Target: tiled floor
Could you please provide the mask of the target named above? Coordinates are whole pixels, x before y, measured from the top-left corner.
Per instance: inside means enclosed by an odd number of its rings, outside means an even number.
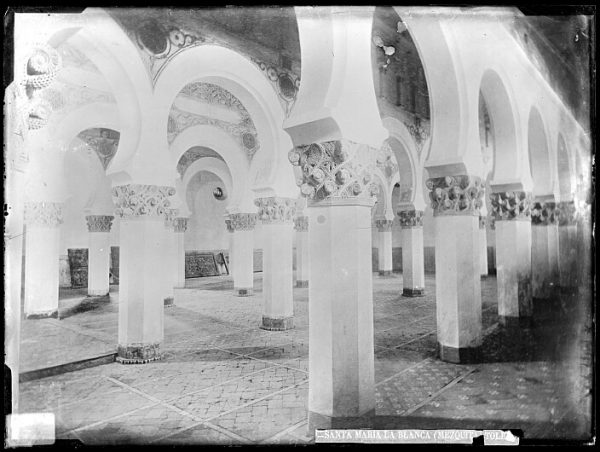
[[[308,359],[308,289],[295,287],[295,329],[284,332],[270,332],[257,328],[261,316],[262,288],[261,274],[256,275],[254,297],[242,298],[232,296],[232,281],[225,277],[189,280],[186,289],[176,290],[176,306],[165,308],[164,360],[143,365],[122,365],[113,363],[21,383],[21,412],[55,412],[57,439],[77,439],[86,444],[304,444],[313,441],[307,434]],[[426,277],[426,297],[401,298],[402,275],[389,278],[374,276],[376,416],[369,420],[371,428],[521,428],[526,439],[583,439],[590,430],[590,396],[591,348],[589,315],[575,296],[562,296],[559,303],[536,304],[536,323],[533,329],[519,333],[506,330],[496,324],[496,280],[492,277],[482,280],[484,341],[482,363],[456,366],[436,359],[435,306],[435,280],[431,274]],[[71,310],[64,319],[24,320],[22,331],[22,368],[34,369],[116,350],[118,296],[114,287],[109,301],[92,310]],[[63,291],[62,298],[72,300],[73,293]]]

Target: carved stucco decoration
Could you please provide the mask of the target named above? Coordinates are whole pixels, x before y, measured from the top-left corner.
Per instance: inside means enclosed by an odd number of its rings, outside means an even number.
[[[531,216],[532,196],[530,192],[516,191],[509,192],[490,193],[490,199],[492,208],[491,217],[498,221],[505,220],[522,220],[529,221]]]
[[[154,85],[170,60],[185,49],[201,45],[215,45],[231,49],[245,56],[257,66],[272,84],[282,103],[288,115],[296,99],[300,81],[299,76],[291,71],[282,69],[276,64],[265,62],[255,58],[242,46],[233,46],[228,40],[194,30],[186,29],[174,21],[167,20],[165,26],[153,17],[141,21],[137,18],[120,15],[116,18],[123,26],[126,32],[141,50],[142,58],[148,70]]]
[[[233,137],[245,151],[249,159],[258,151],[260,145],[256,128],[249,113],[240,101],[231,93],[218,85],[198,82],[187,85],[178,96],[187,97],[206,104],[215,105],[229,109],[239,115],[240,121],[236,123],[214,118],[185,111],[173,106],[169,115],[168,132],[168,142],[172,143],[176,136],[188,128],[197,125],[213,125],[220,128]]]
[[[174,232],[177,233],[182,233],[186,232],[188,225],[188,218],[182,217],[178,217],[173,219],[173,224]]]
[[[485,216],[480,215],[479,218],[479,229],[485,229],[486,225],[486,220],[487,220]]]
[[[559,226],[568,226],[576,224],[576,217],[577,213],[576,208],[574,202],[562,202],[557,204],[556,209],[558,217],[558,222]]]
[[[399,167],[397,163],[390,145],[387,141],[383,145],[377,155],[376,165],[380,168],[389,183],[392,179],[395,174],[399,172]]]
[[[299,232],[303,232],[308,231],[308,216],[304,215],[299,215],[301,216],[297,216],[294,220],[294,229]]]
[[[286,117],[289,115],[294,105],[300,85],[300,77],[291,71],[281,69],[281,68],[276,65],[264,62],[254,58],[250,59],[265,75],[271,83],[281,100],[281,102],[285,109]]]
[[[253,230],[256,224],[257,220],[257,215],[253,213],[237,213],[229,215],[229,220],[230,222],[228,226],[234,231],[245,230],[243,231]]]
[[[29,227],[33,226],[42,227],[47,227],[49,228],[56,227],[63,223],[63,213],[62,211],[63,203],[55,202],[26,202],[24,207],[25,209],[24,216],[25,224]]]
[[[106,215],[89,215],[85,217],[86,219],[88,230],[90,232],[110,232],[114,216]]]
[[[115,186],[112,190],[113,199],[116,206],[115,212],[119,217],[130,216],[164,216],[169,213],[171,202],[168,197],[175,195],[175,187],[137,184]]]
[[[109,129],[88,129],[77,136],[94,150],[105,170],[117,151],[119,142],[120,133]]]
[[[391,231],[393,223],[393,220],[381,219],[376,219],[375,221],[375,225],[377,228],[379,232],[387,232]]]
[[[379,189],[372,176],[375,165],[374,157],[377,153],[371,147],[346,140],[336,140],[297,147],[289,152],[288,157],[292,164],[301,168],[303,176],[300,188],[302,195],[315,201],[331,198],[372,197],[376,195]]]
[[[398,212],[399,221],[402,228],[412,228],[423,227],[423,211],[417,210],[404,210]]]
[[[558,212],[556,209],[556,203],[552,202],[535,201],[531,210],[531,221],[533,225],[537,225],[544,226],[549,225],[556,224],[558,217]]]
[[[420,156],[425,142],[426,142],[430,135],[429,126],[428,124],[424,127],[421,120],[419,119],[412,124],[407,121],[402,121],[407,128],[415,143],[418,155]]]
[[[479,210],[483,203],[484,186],[480,177],[467,175],[456,175],[429,179],[426,184],[429,191],[429,195],[434,215],[479,215]]]
[[[264,224],[281,223],[292,223],[296,214],[296,200],[291,198],[271,197],[261,198],[255,200],[255,204],[258,208],[257,218]]]

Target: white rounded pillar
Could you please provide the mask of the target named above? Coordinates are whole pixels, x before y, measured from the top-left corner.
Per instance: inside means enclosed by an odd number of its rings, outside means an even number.
[[[393,220],[383,219],[375,219],[375,224],[378,230],[378,236],[379,240],[378,247],[378,272],[380,276],[388,276],[392,275],[392,228]]]
[[[231,241],[232,245],[230,264],[234,281],[234,295],[242,297],[253,295],[254,270],[254,230],[256,222],[256,214],[252,213],[236,213],[229,216],[230,226],[233,232]]]
[[[436,299],[438,349],[440,358],[445,361],[459,363],[476,362],[479,358],[482,339],[482,320],[480,267],[479,210],[482,204],[483,186],[479,177],[466,175],[433,178],[427,181],[427,187],[431,192],[432,207],[434,212],[435,234]]]
[[[281,331],[293,328],[293,242],[294,220],[296,209],[296,200],[291,198],[269,197],[255,200],[258,210],[257,218],[262,222],[263,238],[263,293],[264,299],[261,329]]]
[[[185,249],[184,245],[185,233],[187,229],[188,218],[182,217],[178,217],[173,220],[173,229],[175,237],[174,239],[175,253],[175,281],[174,288],[185,288]]]
[[[58,317],[59,269],[60,225],[63,221],[62,216],[62,203],[50,202],[25,202],[25,222],[26,226],[25,235],[25,266],[24,313],[27,318],[35,318]]]
[[[532,230],[532,247],[531,251],[532,259],[532,278],[533,298],[549,300],[552,296],[553,280],[553,271],[554,259],[552,256],[555,252],[553,242],[555,238],[552,230],[555,226],[549,217],[554,215],[554,203],[541,201],[535,201],[531,212]]]
[[[498,304],[498,313],[500,323],[508,327],[526,327],[531,325],[533,309],[532,304],[532,256],[531,249],[532,245],[531,206],[532,202],[531,193],[521,191],[492,193],[490,197],[493,210],[496,238],[496,261]]]
[[[88,296],[103,296],[108,295],[109,291],[110,253],[110,230],[114,217],[107,215],[87,215],[86,219],[89,233],[88,238]]]
[[[406,297],[415,297],[424,295],[424,258],[423,235],[423,211],[417,210],[404,210],[398,212],[400,222],[402,230],[401,234],[402,246],[402,260],[403,290],[402,295]]]
[[[135,184],[113,187],[113,196],[117,207],[115,213],[120,216],[120,272],[118,340],[117,361],[123,363],[147,363],[161,358],[161,347],[164,337],[164,299],[167,275],[165,271],[165,214],[169,205],[168,197],[173,195],[176,190],[172,187]]]
[[[309,267],[310,269],[309,259],[308,222],[309,224],[308,216],[304,215],[298,215],[294,221],[294,228],[296,232],[296,280],[295,287],[308,287],[309,283]]]
[[[485,216],[479,215],[479,234],[480,256],[480,273],[482,277],[487,277],[488,273],[487,241],[486,220]]]

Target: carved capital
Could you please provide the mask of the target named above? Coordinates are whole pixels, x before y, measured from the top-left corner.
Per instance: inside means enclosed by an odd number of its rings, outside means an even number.
[[[375,219],[375,224],[379,232],[387,232],[391,231],[393,222],[393,220],[381,219]]]
[[[376,162],[377,151],[367,145],[355,143],[348,140],[336,140],[295,147],[288,155],[289,161],[302,169],[303,178],[300,187],[302,195],[315,201],[319,201],[330,198],[369,197],[376,195],[378,191],[377,185],[373,183],[372,175]]]
[[[89,215],[85,217],[87,222],[88,230],[90,232],[110,232],[114,216],[104,215]]]
[[[299,232],[308,231],[308,216],[297,216],[294,220],[294,226],[295,230]]]
[[[282,223],[293,222],[296,212],[296,199],[291,198],[270,197],[266,198],[260,198],[255,200],[255,204],[258,208],[258,218],[263,224]]]
[[[491,193],[490,198],[492,209],[492,216],[496,221],[519,220],[529,221],[531,216],[532,198],[531,193],[520,191],[513,191],[509,192],[503,192]]]
[[[479,215],[479,210],[483,203],[483,198],[485,187],[479,177],[467,175],[460,175],[456,176],[449,176],[429,179],[426,184],[428,189],[434,216],[445,215]]]
[[[187,229],[188,222],[188,218],[182,217],[178,217],[173,219],[173,224],[174,232],[177,233],[184,233]]]
[[[404,229],[420,227],[423,227],[423,211],[417,210],[405,210],[403,211],[399,211],[398,214],[401,226]]]
[[[558,213],[556,210],[556,205],[554,202],[550,202],[536,201],[533,205],[531,212],[531,220],[533,225],[540,226],[545,226],[549,225],[556,224],[557,220]]]
[[[489,218],[489,226],[490,230],[494,230],[496,229],[495,224],[496,220],[495,216],[491,215]]]
[[[559,226],[567,226],[576,224],[576,214],[577,214],[574,202],[562,202],[557,204],[556,208],[558,216],[558,222]]]
[[[227,226],[232,228],[232,232],[238,230],[253,230],[256,224],[257,219],[257,215],[253,213],[237,213],[233,214],[230,214],[229,222],[231,224]]]
[[[175,195],[175,188],[167,186],[146,185],[138,184],[115,186],[112,190],[113,199],[116,206],[115,212],[119,217],[132,216],[163,216],[167,217],[173,214],[172,210],[177,210],[170,208],[171,202],[168,197]]]
[[[25,213],[24,218],[26,226],[52,227],[56,227],[63,223],[63,216],[62,209],[63,203],[51,202],[25,202]]]

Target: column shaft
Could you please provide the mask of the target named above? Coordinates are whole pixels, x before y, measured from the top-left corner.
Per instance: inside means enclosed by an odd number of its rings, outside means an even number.
[[[407,297],[424,296],[424,258],[423,235],[423,211],[407,210],[398,213],[402,230],[401,234],[402,246],[402,262],[403,290],[402,295]]]
[[[487,242],[487,234],[485,222],[485,218],[480,216],[479,223],[479,234],[480,256],[480,271],[482,276],[488,276],[488,271]]]
[[[173,225],[174,230],[175,264],[175,279],[174,288],[185,288],[185,232],[187,229],[187,223],[188,219],[183,217],[174,218]]]
[[[375,223],[378,230],[378,270],[380,276],[388,276],[392,274],[392,233],[391,229],[393,222],[392,220],[380,219],[376,219]]]
[[[256,215],[249,213],[238,213],[230,215],[229,224],[233,231],[231,241],[232,246],[230,262],[234,283],[234,295],[239,296],[249,296],[253,295],[254,264],[254,229],[256,222]]]
[[[62,222],[62,205],[58,203],[35,202],[25,204],[26,227],[25,264],[24,313],[29,318],[58,317],[59,272],[59,256],[60,234],[59,226]]]
[[[373,296],[372,291],[371,236],[370,228],[371,220],[371,204],[351,199],[345,203],[339,200],[337,204],[310,206],[309,227],[311,265],[310,270],[309,303],[309,381],[318,383],[309,385],[309,415],[325,418],[331,424],[336,418],[355,417],[374,412],[375,405],[374,392]]]
[[[442,360],[452,362],[472,362],[479,359],[479,350],[482,340],[481,286],[480,277],[479,210],[482,204],[483,188],[480,178],[466,175],[432,179],[427,181],[434,212],[435,234],[436,288],[437,334],[439,355]]]
[[[110,232],[113,216],[99,215],[88,215],[86,218],[89,233],[88,238],[88,296],[106,296],[109,292],[110,252]]]
[[[258,199],[255,202],[258,207],[258,217],[263,223],[263,291],[264,301],[261,328],[269,330],[285,330],[293,328],[293,236],[296,199],[271,197]]]
[[[174,195],[175,190],[171,187],[132,184],[113,188],[117,215],[121,215],[120,228],[120,269],[118,351],[117,361],[123,363],[145,363],[161,358],[160,348],[164,337],[164,303],[167,275],[165,271],[165,216],[169,203],[168,197]]]
[[[309,252],[308,229],[308,216],[299,216],[295,219],[296,239],[296,287],[308,287],[309,275]]]

